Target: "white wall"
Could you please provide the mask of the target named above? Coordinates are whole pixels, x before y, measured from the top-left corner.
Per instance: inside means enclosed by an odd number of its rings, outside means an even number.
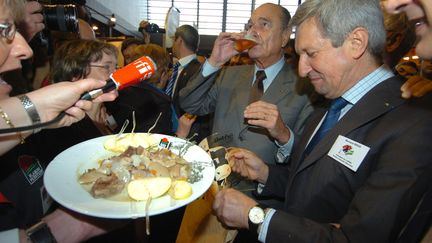
[[[122,26],[129,30],[133,30],[138,34],[140,33],[137,31],[140,21],[147,18],[146,13],[147,1],[143,0],[87,0],[86,3],[88,6],[98,11],[107,16],[110,16],[114,13],[117,19],[118,26],[114,27],[124,33],[124,29],[120,27]],[[92,17],[97,19],[102,22],[107,20],[95,13],[92,13]]]

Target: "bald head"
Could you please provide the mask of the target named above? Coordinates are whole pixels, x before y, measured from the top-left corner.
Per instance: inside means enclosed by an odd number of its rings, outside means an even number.
[[[87,40],[95,40],[96,38],[95,33],[90,24],[85,21],[81,19],[79,19],[79,33],[80,39]]]

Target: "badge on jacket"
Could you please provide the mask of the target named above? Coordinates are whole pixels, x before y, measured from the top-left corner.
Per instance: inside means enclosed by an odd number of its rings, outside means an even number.
[[[370,149],[369,147],[348,138],[341,135],[339,135],[329,152],[328,155],[343,165],[347,167],[353,171],[356,172],[358,168],[361,164]]]
[[[22,172],[29,183],[31,185],[35,183],[38,179],[42,177],[44,172],[42,167],[39,162],[39,161],[36,157],[27,155],[23,155],[18,157],[18,164]]]

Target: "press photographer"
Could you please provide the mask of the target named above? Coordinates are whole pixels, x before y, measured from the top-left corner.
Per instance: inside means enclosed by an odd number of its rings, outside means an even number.
[[[67,1],[63,0],[44,0],[39,2],[43,5],[42,11],[43,19],[44,17],[45,28],[38,36],[38,40],[40,45],[47,47],[47,54],[52,56],[54,45],[53,47],[52,35],[62,35],[70,33],[77,33],[79,29],[78,24],[77,5],[82,3],[84,1],[77,1],[71,0]]]

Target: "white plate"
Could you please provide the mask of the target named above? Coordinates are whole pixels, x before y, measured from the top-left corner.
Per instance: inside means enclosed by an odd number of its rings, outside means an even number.
[[[65,207],[77,212],[87,215],[105,218],[132,218],[145,217],[145,202],[114,201],[102,198],[95,199],[78,183],[78,176],[90,168],[98,168],[98,160],[114,155],[103,148],[103,143],[111,136],[103,136],[83,142],[73,146],[56,156],[46,169],[44,176],[44,183],[48,192],[53,199]],[[192,184],[193,195],[183,200],[175,200],[168,195],[152,200],[149,209],[150,216],[168,212],[188,204],[206,192],[214,179],[215,168],[209,155],[202,149],[198,146],[194,145],[188,149],[183,158],[191,163],[200,163],[204,168],[202,172],[202,179]],[[163,138],[167,138],[172,144],[171,150],[178,154],[178,148],[185,144],[186,141],[178,138],[159,134],[152,134],[158,141]]]

